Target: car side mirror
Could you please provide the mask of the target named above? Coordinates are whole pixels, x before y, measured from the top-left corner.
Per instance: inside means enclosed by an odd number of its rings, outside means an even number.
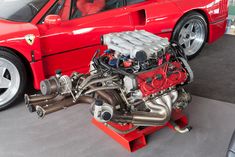
[[[50,15],[46,16],[46,17],[44,21],[44,24],[48,26],[49,28],[53,27],[58,26],[60,25],[62,20],[60,16],[58,15]]]

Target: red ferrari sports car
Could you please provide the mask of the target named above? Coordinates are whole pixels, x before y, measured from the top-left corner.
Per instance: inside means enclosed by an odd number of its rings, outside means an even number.
[[[0,109],[4,109],[14,103],[18,97],[22,95],[27,84],[33,79],[35,89],[39,89],[40,85],[40,81],[54,74],[56,69],[61,69],[64,74],[69,74],[74,71],[86,72],[89,67],[89,63],[94,53],[98,49],[103,49],[100,43],[100,37],[104,34],[112,32],[117,32],[143,29],[163,37],[167,37],[171,40],[178,42],[183,47],[188,58],[194,58],[201,50],[206,42],[210,43],[216,40],[224,34],[226,26],[226,19],[228,15],[228,0],[125,0],[0,0]]]

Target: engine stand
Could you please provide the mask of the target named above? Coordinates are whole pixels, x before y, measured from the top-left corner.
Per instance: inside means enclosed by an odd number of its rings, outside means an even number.
[[[127,134],[120,134],[114,131],[106,126],[102,123],[99,122],[94,119],[91,122],[103,131],[110,136],[119,143],[125,148],[129,151],[132,152],[136,151],[147,145],[146,136],[147,136],[165,127],[167,127],[174,130],[174,127],[169,121],[166,125],[162,126],[158,126],[140,127],[131,132]],[[183,128],[187,126],[188,124],[188,120],[185,114],[184,114],[180,111],[178,111],[174,110],[172,116],[171,120],[175,122],[179,127]],[[124,126],[114,123],[107,123],[110,125],[120,130],[127,130],[131,128],[133,126],[128,125],[124,125]]]

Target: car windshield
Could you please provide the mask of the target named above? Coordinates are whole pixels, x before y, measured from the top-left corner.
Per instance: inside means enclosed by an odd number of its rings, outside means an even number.
[[[30,22],[38,13],[49,0],[0,0],[0,18],[13,21],[22,22]]]

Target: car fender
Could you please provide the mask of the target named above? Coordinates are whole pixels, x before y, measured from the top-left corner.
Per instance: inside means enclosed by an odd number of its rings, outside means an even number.
[[[192,0],[172,0],[180,9],[182,12],[184,14],[193,10],[199,10],[203,12],[207,16],[209,23],[213,23],[217,21],[219,21],[223,19],[226,19],[228,15],[228,0],[196,0],[198,1]]]
[[[36,89],[38,89],[40,80],[44,79],[44,76],[43,65],[41,62],[42,55],[41,53],[40,42],[40,38],[39,40],[40,35],[38,30],[36,26],[30,23],[15,23],[7,21],[0,21],[0,47],[7,48],[13,50],[18,55],[25,58],[28,62],[29,62],[32,73],[34,77],[34,85]]]
[[[195,11],[195,10],[206,15],[206,19],[208,22],[208,27],[209,31],[208,36],[208,43],[211,43],[215,41],[219,38],[225,33],[226,25],[226,21],[228,14],[228,0],[196,0],[198,1],[190,0],[172,0],[180,9],[184,15],[191,11]]]

